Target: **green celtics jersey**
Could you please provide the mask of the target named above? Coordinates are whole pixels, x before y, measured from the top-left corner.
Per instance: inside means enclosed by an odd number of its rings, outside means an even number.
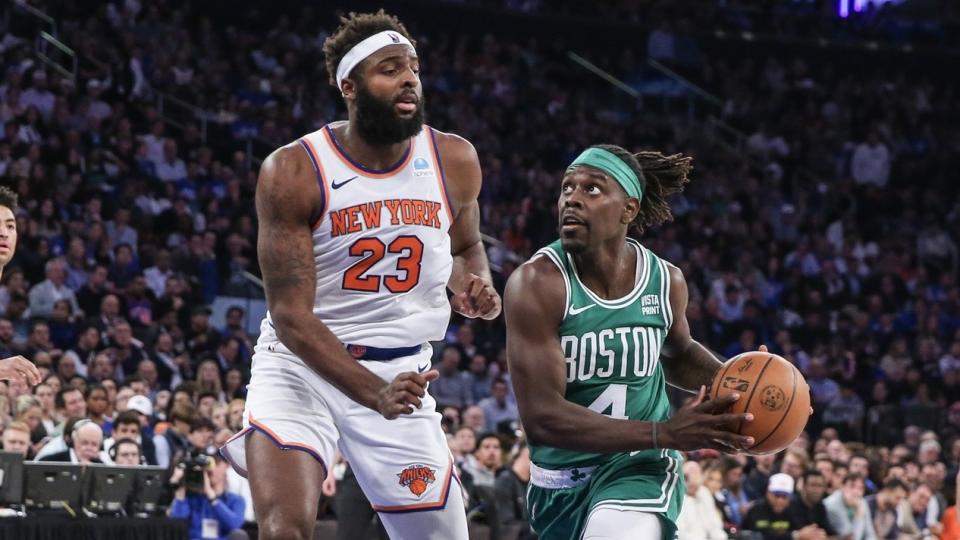
[[[604,300],[592,292],[581,282],[572,256],[564,251],[559,240],[540,250],[538,254],[546,257],[558,266],[566,283],[566,299],[564,317],[559,328],[560,343],[566,363],[567,383],[565,394],[567,400],[613,418],[649,421],[663,421],[670,416],[670,404],[666,394],[664,374],[659,361],[660,351],[672,321],[672,314],[669,298],[669,272],[665,262],[634,240],[627,240],[637,251],[637,275],[635,288],[624,297],[613,300]],[[552,469],[597,465],[613,458],[617,454],[596,454],[541,446],[531,448],[531,460],[540,467]],[[650,454],[650,460],[661,460],[661,452],[649,450],[633,454]]]

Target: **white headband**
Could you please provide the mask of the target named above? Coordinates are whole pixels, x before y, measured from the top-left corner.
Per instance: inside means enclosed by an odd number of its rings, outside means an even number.
[[[341,60],[337,67],[336,78],[338,90],[341,89],[343,79],[347,78],[353,69],[372,54],[385,47],[398,44],[405,44],[413,48],[412,43],[402,35],[394,31],[382,31],[363,40],[348,51]]]

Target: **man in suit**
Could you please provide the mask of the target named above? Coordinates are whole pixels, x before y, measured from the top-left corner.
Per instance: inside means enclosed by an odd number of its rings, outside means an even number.
[[[841,488],[825,499],[824,504],[829,522],[838,535],[847,537],[851,540],[877,540],[872,517],[868,506],[864,498],[865,488],[863,476],[857,473],[848,473],[844,478]]]
[[[85,418],[75,423],[71,432],[71,445],[67,450],[46,456],[39,461],[47,462],[64,462],[84,464],[100,463],[99,454],[103,436],[101,428],[91,420]]]

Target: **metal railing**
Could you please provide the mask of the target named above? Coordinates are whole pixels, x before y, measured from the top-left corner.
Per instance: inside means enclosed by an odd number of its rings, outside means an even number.
[[[668,78],[683,89],[687,95],[687,119],[692,122],[696,119],[697,111],[701,112],[709,128],[705,131],[714,135],[713,140],[725,147],[753,166],[759,168],[766,165],[745,150],[747,134],[723,119],[723,99],[697,85],[663,64],[652,58],[647,60],[646,65]],[[645,106],[644,94],[590,61],[572,51],[568,51],[568,56],[573,62],[611,84],[612,87],[636,99],[641,108]],[[794,169],[797,176],[794,180],[818,181],[820,177],[807,169],[800,167]],[[664,102],[668,97],[664,96]]]
[[[53,35],[41,30],[35,44],[35,54],[40,60],[62,76],[75,82],[78,71],[78,58],[75,51],[62,42]],[[69,71],[60,64],[56,59],[51,56],[51,47],[66,56],[71,65],[71,70]]]
[[[46,24],[50,24],[50,30],[49,34],[53,36],[57,36],[57,27],[55,19],[46,13],[29,4],[24,0],[14,0],[13,3],[14,7],[21,9],[34,16]]]
[[[205,109],[170,94],[152,89],[155,97],[155,103],[159,117],[166,123],[182,130],[187,127],[182,118],[190,118],[200,121],[200,139],[203,144],[207,143],[210,122],[219,116],[216,112]],[[46,54],[46,49],[37,49],[36,53],[44,62],[49,64],[60,73],[73,79],[76,77],[79,59],[75,51],[56,38],[56,22],[54,18],[28,4],[23,0],[14,0],[14,5],[23,7],[42,21],[51,26],[51,33],[41,32],[41,39],[68,55],[72,60],[73,73],[69,73]],[[261,136],[242,138],[245,142],[247,166],[262,163],[263,158],[254,154],[254,142],[269,148],[277,145]],[[503,248],[507,259],[516,264],[523,262],[523,257],[509,249],[498,239],[485,233],[480,234],[485,245]],[[247,281],[263,290],[264,286],[262,279],[245,270],[242,274]],[[107,65],[95,58],[85,58],[85,60],[102,66]],[[494,271],[502,271],[497,265],[491,265]],[[179,111],[181,119],[176,118],[177,114],[173,110]],[[631,89],[624,84],[624,90]]]

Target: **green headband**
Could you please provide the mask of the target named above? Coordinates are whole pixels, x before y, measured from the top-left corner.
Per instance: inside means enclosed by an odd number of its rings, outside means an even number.
[[[643,190],[641,183],[637,175],[627,163],[609,151],[594,147],[585,150],[572,162],[568,169],[580,165],[586,165],[600,170],[608,174],[615,179],[630,197],[642,200]]]

